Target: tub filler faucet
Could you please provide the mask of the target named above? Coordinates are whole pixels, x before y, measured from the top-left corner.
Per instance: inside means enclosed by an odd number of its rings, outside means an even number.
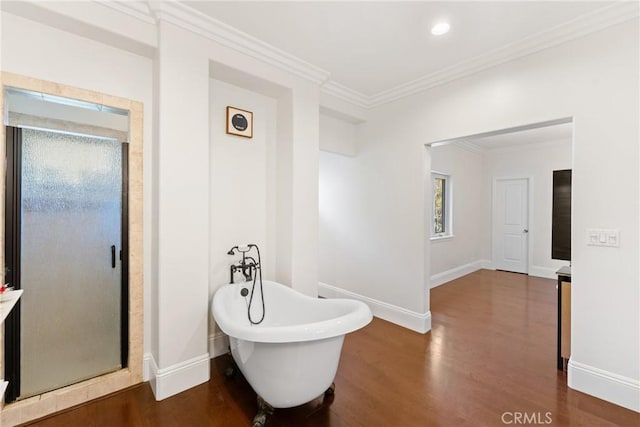
[[[236,251],[242,254],[242,259],[238,263],[230,265],[230,283],[234,284],[234,274],[237,272],[242,272],[247,282],[252,281],[254,274],[260,267],[260,263],[250,256],[246,255],[254,246],[257,250],[257,246],[253,244],[249,244],[247,245],[240,245],[232,247],[227,253],[229,255],[234,255]]]
[[[242,258],[238,263],[230,265],[230,284],[234,284],[234,273],[241,272],[244,276],[247,284],[252,281],[250,295],[247,304],[247,316],[251,325],[258,325],[265,319],[265,303],[263,287],[260,250],[256,244],[245,244],[232,247],[227,253],[229,255],[234,255],[236,251],[242,254]],[[259,290],[262,309],[260,318],[254,319],[251,310],[256,288],[256,284],[259,284]],[[246,299],[249,294],[248,285],[246,288],[243,284],[240,295]],[[255,249],[257,260],[246,254],[253,249]]]

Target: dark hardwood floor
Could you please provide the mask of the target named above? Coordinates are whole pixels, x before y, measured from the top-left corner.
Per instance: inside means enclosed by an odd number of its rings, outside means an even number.
[[[365,328],[347,336],[336,380],[336,393],[331,402],[319,398],[301,407],[277,410],[268,422],[267,426],[482,426],[521,425],[515,417],[532,425],[611,426],[640,426],[640,414],[622,408],[570,389],[566,386],[566,374],[556,370],[556,298],[555,281],[510,273],[482,270],[431,290],[432,331],[424,336],[376,318]],[[156,403],[148,383],[30,424],[43,427],[79,426],[249,426],[256,411],[255,394],[241,375],[229,380],[222,375],[230,360],[225,356],[212,360],[211,380],[207,383],[160,402]]]

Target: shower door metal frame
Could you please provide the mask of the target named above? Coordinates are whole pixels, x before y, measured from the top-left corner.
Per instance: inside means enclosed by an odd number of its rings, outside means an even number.
[[[22,155],[21,151],[22,129],[6,126],[6,167],[5,210],[5,246],[4,250],[5,264],[5,281],[16,289],[20,289],[20,255],[21,249],[20,240],[21,218],[21,173],[22,167],[21,163]],[[5,320],[4,349],[4,358],[5,380],[9,382],[5,395],[5,402],[8,403],[16,400],[19,394],[20,386],[20,327],[21,303],[19,299],[14,308]]]
[[[5,282],[17,289],[21,289],[20,274],[21,232],[21,186],[22,164],[22,129],[18,127],[6,126],[6,144],[5,233],[5,245],[4,250],[5,264],[8,269],[5,273]],[[122,180],[121,203],[122,209],[120,253],[121,269],[121,340],[121,369],[128,368],[129,344],[129,208],[128,204],[129,186],[129,169],[128,153],[129,143],[121,143],[122,153]],[[9,382],[5,395],[5,403],[10,403],[16,400],[20,394],[20,367],[21,353],[20,348],[21,342],[20,325],[21,303],[19,299],[14,308],[5,320],[4,347],[4,357],[5,381]]]

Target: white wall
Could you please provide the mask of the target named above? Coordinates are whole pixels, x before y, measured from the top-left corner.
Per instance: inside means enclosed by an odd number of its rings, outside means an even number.
[[[319,89],[317,85],[276,68],[242,53],[236,49],[230,49],[215,43],[208,43],[205,50],[211,61],[212,77],[248,88],[257,93],[277,99],[276,128],[276,146],[275,155],[277,160],[275,209],[276,257],[275,276],[277,280],[309,295],[317,296],[318,220],[318,166],[319,144]]]
[[[349,156],[355,156],[357,153],[357,124],[326,114],[320,113],[319,119],[320,127],[320,149],[324,151],[332,152]]]
[[[424,227],[412,230],[401,226],[407,217],[423,211],[420,199],[411,207],[405,207],[396,203],[396,196],[404,191],[423,188],[422,174],[418,172],[418,179],[410,175],[415,169],[407,168],[405,162],[385,164],[386,158],[378,159],[372,168],[362,162],[370,160],[372,139],[378,135],[360,135],[358,154],[354,157],[324,151],[320,153],[319,199],[320,295],[327,297],[347,297],[360,299],[368,303],[375,315],[418,331],[424,332],[430,328],[430,314],[425,308],[422,290],[412,289],[412,282],[418,277],[422,278],[424,266],[423,250],[416,252],[413,247],[403,247],[398,242],[413,234],[422,235]],[[375,154],[379,154],[382,147],[377,147]],[[395,147],[392,143],[383,149]],[[421,151],[419,161],[424,161]]]
[[[343,232],[339,229],[347,227],[340,219],[347,213],[341,210],[347,196],[343,191],[342,182],[350,178],[342,174],[351,162],[350,157],[357,156],[358,134],[358,124],[361,120],[347,114],[333,110],[329,110],[325,107],[320,109],[320,124],[319,193],[319,217],[318,240],[319,248],[318,255],[319,279],[321,283],[331,285],[337,283],[342,272],[335,270],[342,265],[336,260],[349,254],[343,238]]]
[[[153,147],[151,135],[152,121],[152,63],[151,59],[120,50],[95,41],[49,27],[20,17],[3,12],[1,17],[2,21],[2,70],[33,77],[140,101],[144,103],[144,191],[143,195],[144,225],[144,295],[149,295],[151,287],[151,227],[152,177],[151,162]],[[151,303],[149,298],[144,299],[144,353],[149,352],[151,348]]]
[[[340,261],[345,257],[354,258],[352,253],[357,253],[357,242],[351,242],[349,232],[350,224],[344,219],[349,215],[347,210],[349,195],[348,191],[350,186],[341,184],[353,178],[349,175],[350,167],[353,160],[349,157],[335,153],[322,151],[320,155],[319,182],[319,282],[336,286],[342,282],[338,279],[344,274],[343,268],[344,263]]]
[[[157,293],[158,321],[155,333],[158,340],[157,353],[153,354],[154,364],[151,385],[158,400],[209,380],[208,327],[209,205],[209,63],[206,56],[192,54],[201,47],[200,37],[161,20],[158,27],[160,42],[155,62],[157,77],[157,117],[158,131],[156,144],[158,173],[157,177],[157,235],[158,247],[157,282],[154,289]]]
[[[451,274],[457,271],[462,275],[466,272],[480,268],[481,262],[487,259],[485,248],[487,244],[484,231],[487,227],[485,211],[484,180],[484,159],[482,153],[471,151],[456,144],[448,144],[429,148],[431,157],[431,171],[439,172],[451,176],[452,191],[453,237],[431,239],[431,286],[442,284],[448,279]],[[430,196],[426,201],[428,208],[432,207]],[[426,230],[428,236],[431,231],[431,223]]]
[[[425,178],[431,167],[431,159],[425,156],[424,144],[474,134],[566,117],[574,117],[573,188],[573,270],[572,355],[569,374],[569,386],[640,411],[640,318],[638,224],[638,73],[638,23],[636,19],[587,36],[501,65],[473,75],[371,110],[362,130],[358,156],[354,157],[343,174],[353,179],[343,181],[343,193],[349,195],[342,222],[350,225],[347,243],[352,246],[350,256],[342,259],[343,279],[335,284],[346,292],[353,292],[415,312],[423,312],[429,309],[428,286],[430,255],[434,245],[424,245],[425,226],[430,220],[426,207]],[[584,236],[587,228],[618,228],[621,232],[621,247],[616,249],[586,246]]]
[[[114,7],[108,2],[41,2],[17,1],[15,2],[3,2],[2,10],[58,29],[79,35],[122,50],[131,52],[142,56],[151,57],[157,44],[157,33],[154,20],[150,17],[140,19],[142,14],[138,13],[122,13],[120,8]]]
[[[571,139],[514,148],[510,148],[489,150],[486,154],[486,175],[484,179],[484,196],[486,200],[491,200],[491,190],[494,177],[531,177],[530,189],[533,193],[533,203],[532,216],[529,220],[529,238],[533,240],[530,245],[532,252],[529,257],[529,274],[541,277],[556,278],[555,273],[561,266],[569,264],[567,261],[551,260],[551,237],[553,181],[553,170],[572,169],[571,154]],[[487,208],[491,211],[491,204]],[[488,242],[490,248],[491,242]]]
[[[211,298],[220,285],[229,283],[230,277],[229,266],[240,259],[238,255],[230,256],[226,252],[233,246],[244,243],[255,243],[260,247],[263,279],[275,280],[275,236],[276,159],[275,155],[276,133],[276,100],[215,79],[210,79],[210,237],[209,294]],[[253,139],[226,134],[226,106],[232,106],[253,112]],[[210,316],[210,331],[214,331],[214,322]],[[235,281],[242,280],[241,274],[236,274]]]

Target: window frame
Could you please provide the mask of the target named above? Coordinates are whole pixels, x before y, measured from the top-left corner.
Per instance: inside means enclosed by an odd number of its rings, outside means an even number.
[[[452,194],[453,180],[451,175],[435,171],[431,171],[431,204],[432,214],[430,226],[430,238],[433,240],[453,237],[453,201]],[[442,205],[443,213],[444,231],[440,232],[435,232],[436,204],[435,193],[436,179],[440,179],[444,180],[444,191],[443,196],[444,200]]]

